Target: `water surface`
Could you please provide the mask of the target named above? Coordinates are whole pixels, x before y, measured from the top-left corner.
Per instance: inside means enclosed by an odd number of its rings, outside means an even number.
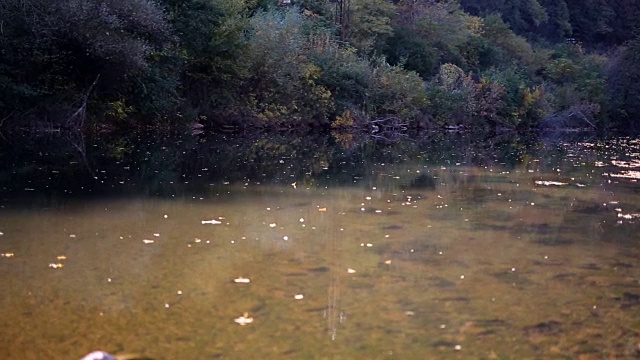
[[[71,147],[62,140],[2,152],[0,215],[0,359],[76,359],[97,348],[116,353],[136,353],[159,359],[589,359],[637,357],[640,326],[640,250],[639,241],[640,193],[637,181],[640,168],[640,141],[632,139],[558,141],[545,139],[494,138],[479,142],[460,134],[397,144],[353,143],[349,139],[225,138],[99,139]],[[240,317],[254,320],[242,327]]]

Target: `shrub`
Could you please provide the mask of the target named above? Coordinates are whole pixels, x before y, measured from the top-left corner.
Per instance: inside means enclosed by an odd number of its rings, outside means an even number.
[[[417,73],[405,70],[400,66],[394,66],[389,64],[382,58],[369,59],[358,57],[354,49],[344,48],[334,45],[326,48],[315,50],[313,54],[314,62],[323,70],[318,81],[332,93],[336,103],[336,109],[339,113],[345,110],[360,114],[359,119],[363,122],[386,116],[398,116],[407,121],[411,121],[420,115],[427,104],[424,82]]]
[[[311,39],[304,33],[308,22],[296,7],[282,12],[271,10],[258,13],[250,19],[251,29],[248,39],[248,68],[251,75],[247,77],[245,85],[251,100],[249,105],[253,115],[271,124],[291,125],[296,126],[302,123],[328,124],[328,115],[334,106],[330,92],[318,82],[322,70],[311,62],[308,56]]]
[[[402,67],[389,65],[383,58],[377,58],[372,61],[370,65],[370,77],[367,95],[367,101],[366,112],[372,117],[391,115],[397,116],[404,120],[412,120],[418,117],[428,102],[427,99],[424,82],[417,73],[404,70]]]
[[[434,117],[438,125],[468,123],[471,115],[471,109],[468,107],[470,99],[473,97],[474,87],[473,81],[457,66],[453,64],[442,64],[438,74],[427,86],[430,105],[429,109]]]
[[[604,70],[606,59],[597,55],[585,55],[581,47],[577,45],[565,45],[559,47],[550,55],[550,59],[542,67],[540,71],[547,88],[553,95],[549,101],[550,108],[548,115],[548,119],[557,124],[568,126],[573,123],[562,118],[561,114],[577,114],[576,109],[588,109],[588,111],[580,111],[581,114],[588,114],[590,119],[601,122],[606,120],[607,97],[606,78]]]
[[[318,80],[318,83],[330,90],[334,99],[338,113],[348,109],[357,108],[366,103],[369,80],[370,66],[368,62],[358,57],[354,48],[340,47],[334,42],[329,42],[327,46],[312,49],[310,56],[312,60],[321,70],[321,75]]]
[[[481,76],[471,76],[458,67],[452,64],[443,64],[440,69],[439,74],[430,82],[429,91],[430,109],[439,125],[463,125],[470,128],[496,128],[518,129],[524,126],[533,126],[547,113],[546,93],[542,87],[530,85],[525,76],[518,69],[496,70],[489,71]]]

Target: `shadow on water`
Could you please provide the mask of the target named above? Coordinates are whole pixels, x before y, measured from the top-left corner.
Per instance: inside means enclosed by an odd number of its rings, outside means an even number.
[[[175,196],[178,192],[185,196],[192,192],[199,193],[208,186],[228,182],[243,182],[287,185],[296,180],[305,185],[331,185],[348,186],[366,179],[378,165],[391,165],[405,162],[409,159],[422,158],[424,164],[462,164],[482,166],[499,162],[508,167],[521,162],[532,139],[508,136],[481,140],[471,138],[471,134],[435,134],[397,143],[384,143],[362,138],[341,145],[329,137],[317,136],[291,137],[282,135],[235,137],[222,134],[209,136],[176,136],[133,133],[122,136],[95,136],[79,142],[67,136],[25,136],[0,144],[0,191],[5,194],[28,192],[46,193],[52,196],[86,195],[93,196],[141,193],[153,196]],[[420,174],[403,186],[410,188],[435,188],[435,180],[427,174]]]

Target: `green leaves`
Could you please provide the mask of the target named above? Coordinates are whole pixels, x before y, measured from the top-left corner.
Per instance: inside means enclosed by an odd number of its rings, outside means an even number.
[[[248,27],[246,3],[242,0],[162,0],[166,7],[167,17],[177,39],[178,46],[176,55],[181,58],[183,65],[177,72],[181,83],[182,96],[187,99],[188,105],[209,112],[219,107],[230,106],[235,94],[235,89],[247,70],[246,59],[246,48],[244,33]]]
[[[611,103],[614,114],[618,120],[617,125],[620,127],[625,127],[636,131],[640,130],[640,69],[638,65],[640,62],[640,35],[637,35],[632,41],[628,42],[614,58],[609,70],[609,82],[608,87],[611,94]]]
[[[393,4],[387,0],[351,0],[352,11],[347,38],[353,46],[365,54],[371,54],[380,51],[387,37],[393,33],[393,28],[391,24],[391,19],[395,9]]]
[[[328,123],[328,114],[333,108],[333,100],[329,91],[316,81],[321,75],[321,69],[314,64],[309,56],[313,38],[307,34],[308,20],[295,7],[284,11],[272,10],[257,12],[250,20],[250,31],[247,36],[247,49],[248,75],[245,81],[244,90],[252,100],[248,105],[252,115],[257,117],[267,124],[283,126],[306,126],[314,121],[316,125]]]
[[[278,6],[278,0],[32,0],[0,0],[0,117],[37,108],[42,112],[69,114],[99,75],[100,79],[92,89],[89,109],[102,121],[128,122],[132,119],[157,119],[180,108],[185,123],[201,115],[218,122],[254,120],[248,123],[277,127],[326,126],[346,110],[360,123],[387,116],[409,120],[434,117],[441,120],[514,125],[527,116],[532,124],[547,113],[579,106],[602,109],[621,109],[612,113],[626,117],[635,116],[635,41],[614,57],[606,75],[607,57],[587,54],[585,45],[628,39],[639,23],[640,5],[620,0],[492,0],[351,0],[341,21],[336,18],[335,3],[328,1],[300,0],[292,6]],[[563,42],[570,33],[587,44],[549,45],[548,41]]]

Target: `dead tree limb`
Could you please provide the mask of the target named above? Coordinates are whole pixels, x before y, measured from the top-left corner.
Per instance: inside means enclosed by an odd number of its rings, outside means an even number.
[[[74,119],[79,118],[79,124],[76,124],[75,128],[79,129],[83,127],[86,116],[86,112],[88,100],[91,93],[93,89],[97,83],[100,77],[100,74],[98,74],[93,82],[89,87],[80,100],[81,103],[77,110],[67,119],[67,125],[71,126]]]

